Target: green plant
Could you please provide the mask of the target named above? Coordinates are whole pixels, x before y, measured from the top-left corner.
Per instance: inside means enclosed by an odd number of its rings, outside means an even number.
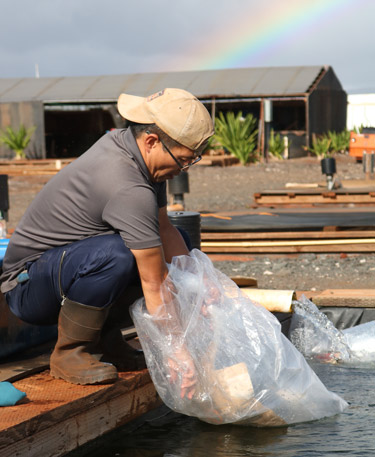
[[[0,137],[0,142],[6,145],[10,149],[14,151],[16,155],[16,159],[25,158],[25,150],[29,143],[34,132],[36,128],[34,126],[27,129],[22,124],[18,130],[14,130],[12,127],[6,127],[5,132],[1,132]]]
[[[350,131],[346,129],[340,132],[330,131],[328,131],[327,136],[330,140],[330,151],[333,153],[344,153],[349,150],[350,138]]]
[[[216,137],[215,139],[215,135],[212,135],[207,141],[207,145],[202,153],[203,154],[211,150],[218,150],[222,149],[222,146],[218,143]]]
[[[268,149],[269,153],[276,157],[282,160],[285,147],[284,145],[284,141],[280,134],[279,133],[275,134],[274,130],[272,128],[271,131],[269,140]]]
[[[362,123],[359,127],[355,126],[353,127],[352,131],[357,134],[363,133],[362,132],[364,127]]]
[[[331,157],[330,145],[331,143],[331,139],[324,135],[323,135],[319,137],[314,137],[312,143],[312,147],[307,149],[314,154],[319,158]]]
[[[232,112],[228,112],[225,116],[221,111],[215,121],[215,131],[214,140],[221,144],[220,145],[240,160],[241,164],[245,165],[250,162],[254,162],[258,160],[258,155],[256,151],[258,129],[256,129],[257,123],[257,119],[251,114],[247,114],[244,118],[240,110],[236,115]]]

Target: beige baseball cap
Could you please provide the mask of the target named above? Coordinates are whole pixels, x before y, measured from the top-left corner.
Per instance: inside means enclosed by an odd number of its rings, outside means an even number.
[[[210,137],[214,134],[214,129],[212,120],[207,110],[201,102],[193,95],[185,90],[173,88],[167,88],[147,97],[142,97],[125,94],[121,94],[118,100],[118,110],[122,117],[130,121],[143,124],[150,124],[154,123],[169,136],[174,140],[184,146],[192,150],[196,150]]]

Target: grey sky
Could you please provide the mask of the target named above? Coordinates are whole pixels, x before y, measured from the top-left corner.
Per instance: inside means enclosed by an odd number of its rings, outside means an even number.
[[[69,76],[92,75],[237,67],[305,65],[332,65],[345,90],[349,93],[375,92],[375,1],[371,0],[238,0],[52,0],[0,0],[0,77],[35,77],[35,64],[38,64],[40,76]],[[229,58],[241,49],[237,59]]]

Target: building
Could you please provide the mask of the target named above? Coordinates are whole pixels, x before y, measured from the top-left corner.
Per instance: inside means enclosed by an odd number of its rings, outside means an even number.
[[[123,92],[144,96],[149,95],[165,87],[179,87],[194,93],[207,107],[214,117],[220,111],[241,111],[245,114],[251,113],[259,119],[259,144],[262,149],[264,142],[264,132],[271,128],[289,138],[290,156],[294,157],[307,154],[305,148],[310,145],[313,137],[329,130],[342,131],[346,126],[347,95],[330,66],[300,66],[232,69],[185,72],[153,73],[87,77],[25,78],[0,79],[0,130],[9,125],[17,129],[22,122],[26,127],[37,126],[32,141],[26,152],[29,158],[58,158],[79,156],[107,130],[124,126],[124,122],[117,112],[116,103],[118,96]],[[266,102],[268,107],[272,101],[272,121],[265,124],[264,107]],[[5,147],[0,145],[0,157],[9,158],[13,154]]]
[[[371,127],[375,128],[375,94],[353,94],[348,96],[347,121],[347,128],[351,130],[362,127]]]

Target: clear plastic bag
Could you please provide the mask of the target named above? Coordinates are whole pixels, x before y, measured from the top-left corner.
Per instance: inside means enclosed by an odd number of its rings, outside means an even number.
[[[156,388],[164,403],[172,409],[184,414],[197,417],[206,422],[215,424],[232,423],[261,426],[278,426],[305,421],[310,421],[342,412],[348,404],[335,394],[327,390],[299,352],[281,332],[281,327],[277,319],[263,307],[252,302],[233,281],[215,268],[207,256],[195,248],[188,256],[175,257],[170,267],[168,276],[162,286],[163,305],[157,315],[151,316],[147,311],[142,298],[132,306],[132,316],[145,354],[147,365]],[[196,390],[192,399],[181,396],[182,377],[172,379],[169,367],[172,359],[179,367],[179,372],[183,374],[185,367],[177,355],[182,349],[189,353],[194,363],[197,375]]]

